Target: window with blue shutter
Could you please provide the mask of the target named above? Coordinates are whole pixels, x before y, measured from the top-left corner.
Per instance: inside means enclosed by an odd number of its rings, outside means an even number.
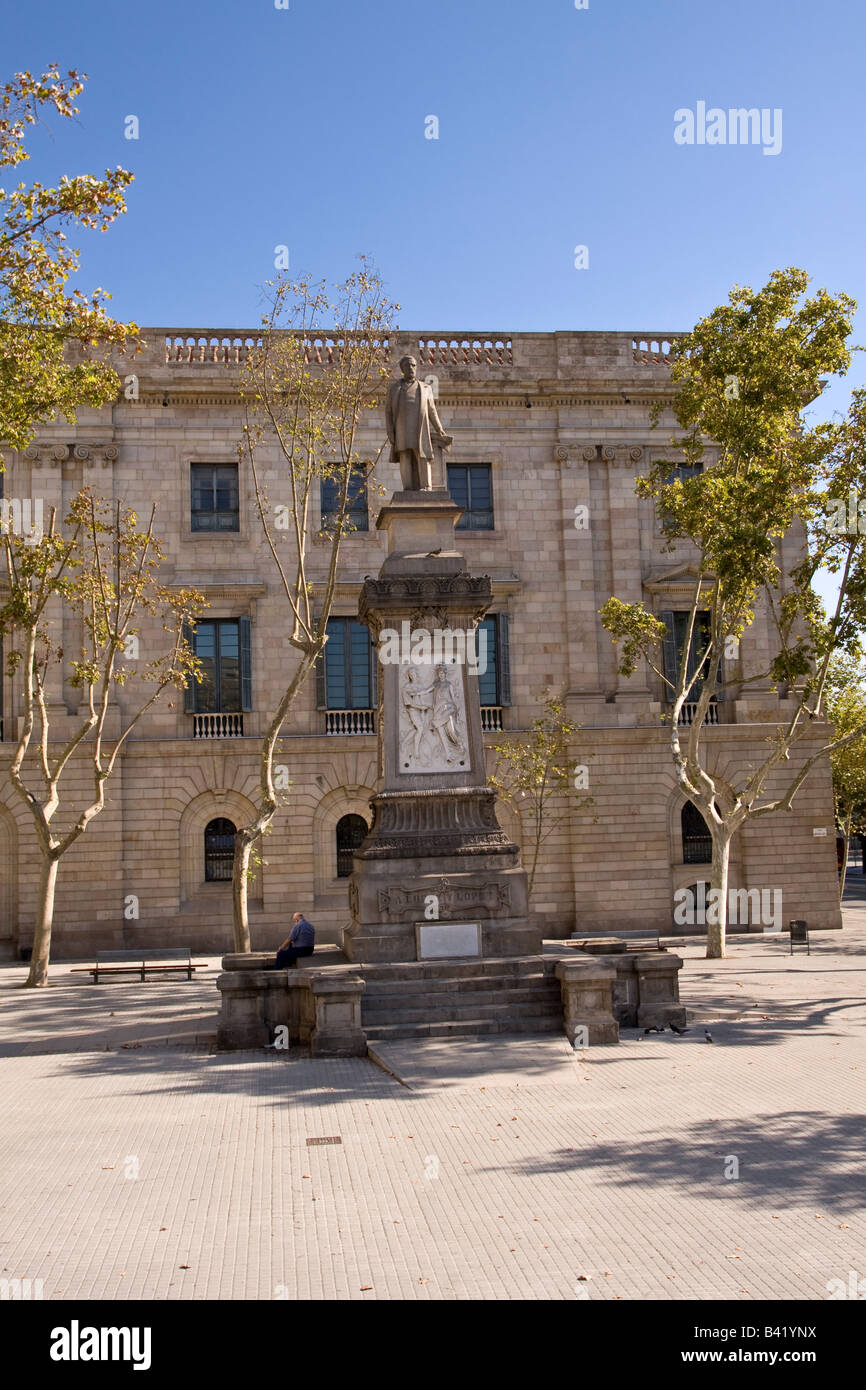
[[[239,493],[237,464],[202,464],[191,464],[190,471],[191,493],[191,531],[196,532],[239,532]]]
[[[199,622],[191,641],[200,664],[201,682],[189,681],[185,696],[185,710],[196,713],[221,713],[246,711],[252,709],[251,650],[250,621],[249,617],[232,620],[208,620]]]
[[[675,614],[670,609],[660,612],[659,617],[665,626],[665,634],[663,644],[663,666],[665,678],[670,684],[670,689],[666,688],[666,695],[670,698],[677,683],[679,658],[676,636]]]
[[[690,611],[667,611],[660,612],[659,619],[665,623],[666,631],[664,643],[664,669],[666,677],[676,689],[681,659],[689,627]],[[700,610],[696,615],[687,664],[687,676],[689,680],[694,676],[710,641],[710,612]],[[701,674],[701,679],[696,681],[689,693],[689,701],[697,701],[703,682],[710,673],[705,666]],[[674,690],[668,690],[667,695],[671,697]],[[721,678],[721,663],[719,663],[719,673]]]
[[[510,651],[509,618],[507,613],[503,612],[497,615],[497,664],[499,684],[499,703],[503,706],[510,706],[511,702]]]
[[[316,705],[318,709],[327,709],[327,702],[325,672],[326,666],[325,652],[324,648],[315,660],[315,677]]]
[[[477,626],[476,638],[479,655],[479,698],[481,706],[506,706],[511,704],[508,616],[505,612],[485,617]],[[486,649],[485,671],[480,670],[482,653]]]
[[[480,705],[485,706],[499,706],[499,685],[497,665],[497,622],[495,617],[487,617],[477,624],[477,640],[479,655],[479,673],[478,680]],[[485,669],[481,671],[482,657]]]
[[[252,711],[252,670],[251,647],[251,619],[247,616],[243,616],[238,621],[240,644],[240,672],[241,694],[241,711],[248,712]]]
[[[189,675],[184,688],[184,713],[194,713],[196,709],[196,695],[198,686],[194,677]],[[187,646],[195,653],[195,636],[191,624],[184,621],[182,631],[183,639]]]
[[[448,489],[452,499],[463,511],[463,515],[457,523],[456,529],[488,530],[494,528],[492,484],[492,468],[490,464],[447,464]]]
[[[369,629],[354,618],[331,618],[327,625],[328,640],[324,650],[324,689],[326,709],[372,709],[375,702],[373,663],[376,655],[371,643]]]
[[[350,530],[367,531],[369,527],[366,470],[365,465],[352,465],[348,491],[346,519]],[[321,480],[321,527],[323,531],[330,531],[335,525],[339,515],[342,478],[334,476],[329,476]]]
[[[675,465],[665,479],[665,483],[669,485],[677,481],[684,483],[703,474],[703,464],[701,460],[693,464],[683,464]],[[656,500],[656,507],[658,519],[661,530],[665,531],[670,520],[670,514],[664,503],[663,495]]]

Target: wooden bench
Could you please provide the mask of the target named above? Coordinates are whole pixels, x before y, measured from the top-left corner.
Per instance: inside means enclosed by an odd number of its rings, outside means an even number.
[[[610,941],[622,941],[627,943],[627,950],[639,951],[644,950],[661,950],[660,933],[647,930],[617,931],[610,934]],[[596,943],[603,943],[604,937],[590,937],[585,933],[572,933],[570,940],[577,942],[587,940]],[[631,946],[632,942],[639,943]],[[601,944],[597,948],[601,951]]]
[[[95,967],[76,967],[72,973],[90,973],[95,983],[100,983],[100,976],[120,974],[140,973],[141,982],[145,981],[147,971],[162,973],[186,972],[188,981],[193,978],[192,971],[198,968],[206,968],[207,963],[191,961],[191,948],[185,947],[144,950],[108,950],[96,952]]]
[[[648,949],[661,950],[660,941],[660,933],[647,930],[636,930],[632,931],[617,931],[616,936],[620,939],[629,942],[634,941],[642,944],[628,948],[637,950]]]

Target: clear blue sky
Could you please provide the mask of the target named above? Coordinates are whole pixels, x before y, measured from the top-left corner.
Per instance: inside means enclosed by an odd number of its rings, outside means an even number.
[[[43,0],[27,6],[5,0],[0,9],[0,70],[42,69],[52,59],[90,74],[77,127],[58,120],[37,137],[27,175],[47,179],[122,164],[135,172],[127,216],[105,236],[84,235],[84,280],[110,289],[116,315],[147,325],[247,327],[259,322],[259,286],[273,274],[274,246],[288,245],[292,270],[335,280],[353,268],[358,251],[370,252],[399,303],[404,328],[504,331],[568,329],[670,330],[688,327],[738,283],[758,285],[774,267],[797,263],[833,292],[844,288],[866,304],[863,75],[866,70],[866,6],[858,0],[589,0],[589,10],[576,10],[573,0],[401,0],[291,0],[283,11],[270,0],[74,0]],[[782,152],[766,156],[760,146],[675,144],[674,111],[710,107],[782,108]],[[589,270],[572,265],[576,244],[589,246]],[[123,138],[128,115],[140,119],[140,139]],[[425,117],[438,116],[439,140],[425,139]],[[843,405],[847,392],[834,386],[827,404]]]

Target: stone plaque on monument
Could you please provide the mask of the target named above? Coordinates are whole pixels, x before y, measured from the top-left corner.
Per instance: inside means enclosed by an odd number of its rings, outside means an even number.
[[[465,923],[424,922],[415,924],[417,949],[417,958],[421,960],[455,958],[472,958],[481,956],[481,922]]]

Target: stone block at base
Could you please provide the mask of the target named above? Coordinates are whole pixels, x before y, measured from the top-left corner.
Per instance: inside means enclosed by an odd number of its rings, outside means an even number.
[[[361,1025],[361,999],[366,987],[364,980],[356,976],[344,976],[336,980],[324,972],[318,975],[311,975],[309,991],[313,1002],[313,1025],[308,1039],[312,1056],[367,1056],[366,1036]]]
[[[673,1023],[684,1027],[686,1022],[686,1010],[679,1003],[678,974],[683,964],[682,958],[667,951],[637,954],[633,960],[638,982],[638,994],[639,1002],[636,1021],[638,1028],[668,1026]]]
[[[591,1046],[619,1043],[619,1027],[613,1014],[612,993],[616,972],[613,967],[590,958],[584,960],[562,960],[557,963],[555,973],[560,982],[562,994],[565,1032],[572,1044],[581,1040],[578,1029],[586,1029],[586,1043]]]
[[[219,1050],[241,1050],[263,1047],[271,1040],[267,1017],[270,1012],[267,1006],[269,994],[285,993],[285,972],[269,972],[259,969],[246,969],[236,972],[226,972],[219,976],[216,983],[221,995],[221,1006],[217,1031],[217,1046]]]

